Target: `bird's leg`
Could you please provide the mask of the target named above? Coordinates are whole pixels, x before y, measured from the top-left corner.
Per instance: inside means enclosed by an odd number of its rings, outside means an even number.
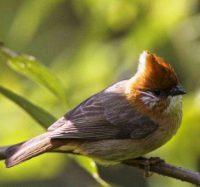
[[[161,162],[164,162],[164,160],[163,160],[158,157],[152,157],[148,158],[142,157],[137,157],[137,158],[130,160],[128,160],[124,161],[125,164],[130,165],[137,166],[139,165],[141,169],[144,169],[144,177],[148,177],[152,176],[151,167],[151,166]]]
[[[164,162],[164,160],[163,160],[158,157],[149,157],[151,158],[146,159],[143,164],[144,164],[144,177],[149,177],[153,175],[153,173],[151,171],[151,166],[161,162]]]
[[[150,159],[145,160],[142,164],[144,165],[144,171],[143,176],[146,178],[152,176],[153,174],[150,170],[150,166],[151,164]]]

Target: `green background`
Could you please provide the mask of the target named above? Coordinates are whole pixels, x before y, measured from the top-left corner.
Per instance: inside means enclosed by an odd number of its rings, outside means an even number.
[[[164,146],[149,155],[163,157],[167,162],[200,172],[200,58],[200,1],[196,0],[148,0],[37,0],[0,0],[0,41],[4,42],[5,46],[15,51],[35,56],[55,76],[51,77],[43,66],[30,64],[30,71],[26,71],[20,55],[19,59],[12,59],[8,62],[0,54],[0,85],[20,95],[51,113],[57,118],[78,104],[83,100],[114,82],[131,77],[135,73],[139,55],[143,50],[148,50],[165,58],[175,69],[180,81],[188,93],[184,98],[183,110],[184,114],[182,126],[177,135]],[[92,176],[79,166],[74,160],[63,154],[45,154],[13,168],[5,169],[4,163],[0,161],[0,186],[68,186],[73,187],[86,186],[99,186]],[[45,130],[25,112],[11,101],[0,95],[0,145],[8,145],[22,141],[41,133]],[[172,186],[188,187],[192,185],[169,178],[155,175],[147,179],[143,179],[141,171],[125,166],[118,166],[106,167],[98,166],[101,177],[112,185],[127,187],[136,186],[147,187]],[[46,79],[40,77],[39,68]]]

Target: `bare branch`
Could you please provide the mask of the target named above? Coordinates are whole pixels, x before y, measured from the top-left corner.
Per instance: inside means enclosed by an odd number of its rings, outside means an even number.
[[[160,159],[160,161],[154,161],[155,160],[152,156],[152,158],[148,158],[140,157],[141,158],[130,160],[124,161],[123,164],[136,167],[144,170],[145,172],[148,168],[150,170],[148,171],[154,172],[158,174],[170,177],[184,181],[200,186],[200,173],[191,171],[191,170],[186,169],[168,164],[169,163],[165,163],[165,161]],[[149,164],[148,166],[147,168],[147,164]],[[153,158],[153,162],[152,161]]]
[[[150,172],[149,171],[162,175],[170,177],[184,181],[200,186],[200,173],[191,171],[191,170],[186,169],[168,164],[169,163],[165,163],[165,161],[158,158],[150,158],[138,157],[140,158],[125,161],[121,164],[123,164],[131,166],[142,169],[146,172]],[[4,147],[0,147],[0,160],[5,160],[6,156],[6,150],[11,146],[6,146]]]

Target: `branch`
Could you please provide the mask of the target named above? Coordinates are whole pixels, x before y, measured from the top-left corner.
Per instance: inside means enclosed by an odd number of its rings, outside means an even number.
[[[147,175],[150,171],[161,175],[170,177],[184,181],[200,186],[200,173],[196,172],[194,172],[190,170],[175,166],[165,163],[165,161],[160,159],[161,158],[153,158],[155,157],[149,158],[140,157],[138,158],[124,161],[124,162],[121,163],[127,165],[134,167],[139,168],[145,171],[145,172]],[[12,147],[10,146],[6,146],[4,147],[0,147],[0,160],[5,160],[6,158],[6,152],[9,147]]]
[[[200,186],[200,173],[191,171],[191,170],[186,169],[168,164],[169,163],[165,163],[165,161],[160,159],[156,157],[157,161],[156,162],[154,157],[150,158],[139,157],[139,158],[131,160],[124,161],[123,164],[124,164],[142,169],[146,172],[150,172],[148,171],[154,172],[161,175],[170,177],[184,181]]]

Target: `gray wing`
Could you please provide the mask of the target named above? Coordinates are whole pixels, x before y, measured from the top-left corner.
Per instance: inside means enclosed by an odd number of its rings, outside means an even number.
[[[95,140],[110,139],[136,139],[143,138],[147,136],[153,132],[158,126],[148,118],[135,111],[133,106],[125,99],[124,92],[124,86],[125,80],[112,86],[96,95],[93,96],[82,103],[63,117],[53,124],[48,130],[53,131],[52,138],[66,138]]]

